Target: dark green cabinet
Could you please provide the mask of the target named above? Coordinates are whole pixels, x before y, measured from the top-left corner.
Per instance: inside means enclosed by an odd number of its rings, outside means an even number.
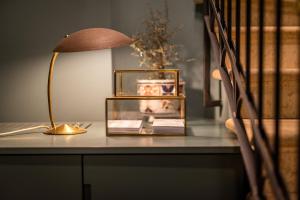
[[[4,155],[0,157],[0,199],[3,200],[82,200],[81,157],[77,156],[41,155],[43,156],[29,155],[16,155],[8,156]]]
[[[84,156],[84,181],[86,185],[87,193],[88,198],[93,200],[104,199],[108,199],[112,200],[116,199],[145,200],[181,200],[185,199],[190,200],[198,199],[213,200],[220,200],[224,199],[237,200],[243,199],[244,183],[244,175],[242,161],[239,154],[200,154],[198,155],[104,155],[100,156],[96,155],[88,156]]]
[[[200,199],[215,200],[228,199],[232,200],[244,198],[244,171],[241,156],[237,154],[126,154],[97,154],[95,155],[4,155],[0,156],[0,200],[79,200],[84,198],[86,200],[116,200],[120,199],[141,200],[180,200],[185,199],[189,200]]]

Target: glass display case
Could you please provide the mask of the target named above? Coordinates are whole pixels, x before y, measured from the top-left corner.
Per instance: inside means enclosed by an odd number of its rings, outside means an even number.
[[[184,82],[180,81],[179,70],[173,69],[159,69],[155,70],[149,69],[130,69],[126,70],[114,70],[114,97],[106,98],[106,130],[107,136],[126,135],[145,136],[158,135],[162,136],[181,135],[185,135],[186,120],[185,119],[185,101]]]
[[[184,82],[179,80],[179,70],[171,69],[155,70],[133,69],[128,70],[114,70],[114,96],[177,96],[184,91],[183,88]]]
[[[144,96],[137,96],[135,97],[112,97],[106,99],[106,132],[108,136],[117,135],[185,135],[185,96],[154,96],[150,97]]]

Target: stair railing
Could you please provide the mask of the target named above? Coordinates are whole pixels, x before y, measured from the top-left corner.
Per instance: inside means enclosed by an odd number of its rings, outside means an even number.
[[[266,136],[265,129],[263,124],[264,96],[264,72],[264,30],[265,4],[265,0],[259,0],[258,12],[259,14],[258,28],[259,32],[258,51],[258,102],[256,106],[250,86],[251,72],[251,12],[251,0],[246,0],[246,25],[245,66],[241,66],[240,57],[241,0],[205,0],[204,7],[204,21],[205,27],[204,40],[205,50],[204,79],[205,81],[204,102],[206,106],[219,106],[220,102],[211,100],[209,88],[210,86],[210,72],[212,67],[212,63],[216,63],[216,67],[219,71],[227,96],[238,140],[240,144],[240,148],[251,191],[250,194],[252,199],[264,199],[263,189],[265,180],[269,180],[275,198],[280,200],[289,199],[289,197],[279,169],[280,127],[280,84],[281,76],[280,72],[281,62],[281,36],[282,0],[274,0],[276,11],[275,19],[276,29],[275,36],[276,40],[275,53],[275,84],[274,88],[275,94],[274,98],[275,106],[274,110],[275,114],[275,134],[274,141],[270,141]],[[242,103],[246,110],[250,121],[253,134],[253,140],[249,141],[246,131],[244,122],[241,117],[241,107]],[[232,38],[233,33],[232,28],[235,28],[235,42]],[[233,27],[233,15],[235,15],[235,27]],[[235,7],[233,10],[232,1],[235,1]],[[225,18],[225,7],[227,7],[226,12],[227,16]],[[224,61],[229,59],[229,63]]]

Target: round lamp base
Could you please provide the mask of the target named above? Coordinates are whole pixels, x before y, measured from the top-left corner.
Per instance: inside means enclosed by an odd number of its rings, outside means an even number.
[[[55,128],[49,129],[48,131],[44,132],[45,134],[52,135],[72,135],[86,133],[87,131],[86,129],[76,126],[71,126],[67,124],[63,124],[59,126],[58,126]]]

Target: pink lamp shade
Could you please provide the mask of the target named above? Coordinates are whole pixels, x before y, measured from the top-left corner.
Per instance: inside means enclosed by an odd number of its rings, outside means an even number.
[[[114,30],[105,28],[88,28],[90,29],[85,29],[75,32],[61,40],[57,46],[53,51],[56,52],[73,52],[88,51],[95,50],[108,49],[112,48],[119,47],[131,44],[133,40],[124,34]]]

